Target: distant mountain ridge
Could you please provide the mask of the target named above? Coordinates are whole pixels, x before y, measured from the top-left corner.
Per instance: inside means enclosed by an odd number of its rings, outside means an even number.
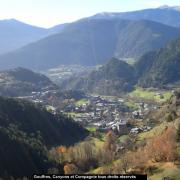
[[[47,30],[46,29],[33,26],[23,23],[14,19],[10,19],[8,20],[1,20],[0,23],[0,54],[8,52],[19,48],[29,43],[40,39],[46,36],[47,32]]]
[[[149,20],[165,24],[171,26],[180,27],[180,7],[178,6],[169,6],[165,5],[158,8],[145,9],[141,10],[132,11],[126,12],[117,12],[113,13],[109,12],[99,13],[95,15],[90,17],[90,18],[95,19],[108,19],[117,18],[121,19],[138,20]]]
[[[116,57],[121,59],[126,58],[137,58],[148,51],[156,49],[161,47],[170,40],[180,37],[180,29],[154,22],[145,20],[135,21],[115,19],[90,19],[83,19],[68,25],[58,34],[52,35],[46,38],[17,50],[0,56],[0,69],[4,69],[13,68],[18,66],[38,70],[44,70],[55,67],[62,64],[67,65],[77,64],[81,65],[90,66],[99,64],[103,64],[112,57]]]
[[[162,5],[164,6],[160,6],[159,9],[168,9],[173,10],[180,11],[180,6],[174,6]]]
[[[0,54],[6,53],[17,49],[28,44],[39,40],[52,34],[54,34],[61,31],[65,26],[66,24],[59,25],[48,29],[38,27],[27,24],[19,21],[15,19],[9,19],[5,20],[0,20]]]
[[[18,67],[24,67],[30,69],[41,70],[45,70],[56,67],[59,65],[71,65],[75,64],[89,66],[103,64],[112,57],[115,57],[119,59],[132,59],[137,60],[140,56],[149,51],[155,50],[164,46],[168,42],[180,36],[180,14],[179,7],[174,7],[164,6],[153,9],[147,9],[129,12],[115,13],[100,13],[90,17],[81,19],[73,23],[61,24],[48,29],[31,26],[13,19],[6,21],[0,21],[0,37],[2,45],[0,49],[9,48],[8,53],[0,55],[0,69],[6,69]],[[7,53],[7,50],[1,50]]]
[[[9,19],[5,20],[0,20],[0,54],[6,53],[19,48],[23,46],[41,39],[50,35],[53,34],[57,33],[63,30],[67,25],[72,23],[66,23],[57,25],[48,29],[38,27],[27,24],[19,21],[15,19]],[[99,13],[93,16],[86,18],[82,18],[85,19],[112,19],[116,18],[120,19],[139,20],[149,20],[165,24],[171,26],[180,27],[180,7],[178,6],[169,6],[165,5],[158,8],[150,9],[146,9],[134,11],[126,12],[114,12],[116,13],[105,12]]]

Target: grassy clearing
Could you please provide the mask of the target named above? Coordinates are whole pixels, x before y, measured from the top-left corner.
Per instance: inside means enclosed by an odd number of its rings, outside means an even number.
[[[145,90],[141,88],[137,88],[128,95],[131,97],[137,97],[147,99],[154,99],[155,93],[147,90]]]
[[[179,180],[180,178],[180,169],[171,163],[161,163],[163,164],[158,164],[158,168],[154,174],[150,176],[148,176],[148,179],[151,180],[161,180],[165,177],[169,177],[171,179],[175,180]]]
[[[162,123],[154,128],[147,132],[140,133],[138,136],[137,141],[141,141],[147,139],[155,137],[153,136],[158,136],[159,135],[164,131],[166,127],[170,125],[171,124],[167,122],[163,122],[165,123]]]
[[[152,91],[154,90],[139,88],[139,87],[137,88],[133,91],[130,93],[129,94],[130,97],[135,98],[139,98],[143,99],[152,100],[159,102],[164,102],[168,100],[172,95],[172,93],[170,92],[161,92],[160,94],[156,91]]]
[[[137,59],[131,58],[123,58],[123,60],[127,63],[131,65],[135,64],[136,60]]]
[[[164,98],[166,101],[170,99],[172,95],[172,93],[170,92],[167,92],[163,93]]]
[[[86,127],[86,129],[90,132],[96,132],[97,128],[96,130],[96,127]]]
[[[108,100],[116,100],[118,98],[115,96],[101,96],[101,98]]]
[[[133,110],[138,110],[138,108],[139,108],[137,104],[132,101],[128,101],[124,103],[124,105]]]
[[[75,103],[77,107],[78,106],[82,106],[84,104],[88,104],[89,103],[88,99],[82,99],[80,100]]]
[[[124,143],[129,137],[128,135],[123,135],[119,137],[118,140],[120,143]]]
[[[63,113],[66,115],[73,118],[78,116],[82,114],[83,113],[70,112],[66,112],[68,113]]]
[[[55,107],[48,105],[47,104],[46,109],[47,111],[51,111],[55,110]]]
[[[92,144],[93,143],[95,146],[96,150],[103,148],[104,142],[104,141],[98,138],[94,137],[93,136],[90,140]]]
[[[99,167],[95,169],[94,169],[87,173],[90,174],[100,174],[100,172],[102,172],[103,167]]]

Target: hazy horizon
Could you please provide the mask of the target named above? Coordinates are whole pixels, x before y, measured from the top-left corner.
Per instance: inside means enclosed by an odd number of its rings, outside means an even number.
[[[124,1],[120,0],[89,0],[83,1],[85,0],[33,0],[29,1],[17,0],[2,0],[0,3],[0,20],[11,19],[15,19],[22,22],[36,26],[47,28],[52,27],[56,25],[70,22],[99,13],[104,12],[122,12],[138,10],[150,8],[157,8],[164,5],[173,6],[180,6],[180,1],[178,0],[138,0],[133,1],[129,0]]]

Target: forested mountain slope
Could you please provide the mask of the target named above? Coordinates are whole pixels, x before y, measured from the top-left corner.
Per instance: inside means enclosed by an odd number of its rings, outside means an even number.
[[[87,131],[85,130],[79,125],[74,122],[63,116],[58,115],[54,115],[48,112],[44,109],[28,102],[7,98],[0,97],[0,141],[1,145],[0,152],[0,177],[4,177],[6,174],[11,175],[14,177],[32,176],[32,174],[37,173],[46,173],[49,168],[53,167],[53,163],[48,159],[48,155],[47,148],[58,145],[70,145],[84,138],[88,135]]]

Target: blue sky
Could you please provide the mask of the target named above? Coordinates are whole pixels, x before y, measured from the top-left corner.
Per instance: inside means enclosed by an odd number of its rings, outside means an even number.
[[[54,25],[72,21],[95,14],[101,12],[120,12],[136,10],[148,8],[155,8],[165,4],[171,6],[176,5],[180,5],[180,0],[0,0],[0,19],[7,19],[14,18],[27,23],[43,27],[50,27]]]

